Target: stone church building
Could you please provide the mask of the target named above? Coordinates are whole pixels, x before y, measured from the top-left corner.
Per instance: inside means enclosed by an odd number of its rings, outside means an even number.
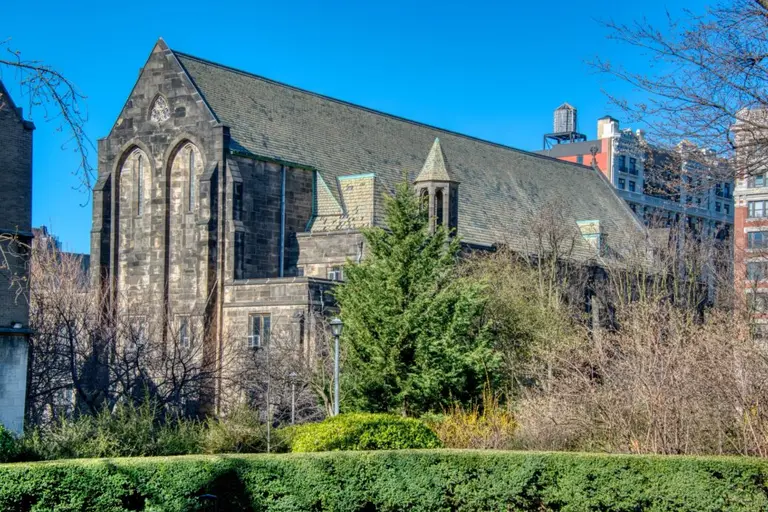
[[[289,333],[306,352],[314,317],[333,305],[327,293],[343,275],[344,262],[361,260],[366,250],[359,229],[382,224],[384,198],[405,175],[428,200],[432,222],[450,225],[469,248],[490,249],[501,243],[520,251],[532,251],[536,245],[531,222],[546,209],[555,207],[581,233],[574,254],[579,258],[622,257],[644,229],[604,177],[594,169],[484,141],[330,98],[172,50],[161,39],[155,46],[109,135],[99,141],[98,180],[94,190],[91,265],[93,282],[122,310],[128,311],[131,304],[150,305],[184,336],[195,328],[212,357],[219,354],[225,342],[261,346],[278,331]]]

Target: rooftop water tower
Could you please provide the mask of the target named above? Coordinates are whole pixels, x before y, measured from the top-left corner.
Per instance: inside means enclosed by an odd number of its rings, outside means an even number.
[[[577,109],[568,103],[564,103],[554,110],[554,128],[553,132],[544,136],[544,149],[549,149],[555,144],[579,142],[586,141],[586,135],[577,132]]]

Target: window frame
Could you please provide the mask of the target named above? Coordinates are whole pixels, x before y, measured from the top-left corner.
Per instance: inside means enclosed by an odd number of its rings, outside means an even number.
[[[244,278],[244,263],[245,235],[244,231],[235,231],[234,236],[234,254],[233,277],[236,281]]]
[[[761,231],[751,231],[747,232],[747,250],[755,250],[768,249],[768,231]]]
[[[618,178],[617,181],[617,188],[619,188],[621,190],[625,190],[626,184],[626,180],[623,178]]]
[[[181,315],[177,317],[178,332],[178,336],[177,340],[181,348],[185,349],[189,349],[192,345],[192,341],[190,319],[189,315]]]
[[[138,152],[135,163],[136,202],[136,216],[139,217],[143,216],[145,187],[144,179],[143,156],[143,152]]]
[[[243,216],[243,185],[242,181],[233,181],[233,220],[237,221],[241,221]]]
[[[339,282],[343,281],[343,265],[330,265],[327,269],[326,276],[329,281]]]
[[[193,213],[196,208],[196,189],[195,168],[196,164],[195,157],[195,148],[190,144],[188,148],[187,163],[188,170],[187,181],[188,181],[187,186],[188,213]]]
[[[258,350],[269,346],[271,335],[271,313],[251,313],[249,316],[248,333],[246,340],[246,344],[247,348]]]
[[[631,192],[636,192],[636,182],[632,180],[629,180],[628,183],[628,190]]]
[[[747,204],[748,215],[747,216],[748,219],[755,219],[766,218],[768,215],[768,200],[756,200],[754,201],[748,201]],[[759,204],[760,208],[757,208]]]

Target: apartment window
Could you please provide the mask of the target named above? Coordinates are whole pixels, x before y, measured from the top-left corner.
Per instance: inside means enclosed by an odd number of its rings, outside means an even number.
[[[766,204],[768,201],[748,201],[748,218],[762,218],[766,216]]]
[[[747,262],[747,279],[753,281],[765,280],[768,276],[768,262],[760,261],[762,262]]]
[[[144,196],[144,182],[143,159],[143,155],[139,154],[136,161],[136,183],[137,205],[137,216],[141,216],[143,214]]]
[[[250,316],[249,334],[247,338],[247,344],[249,348],[262,348],[268,345],[269,343],[271,328],[271,316],[268,314],[256,314]]]
[[[637,174],[636,162],[636,158],[629,158],[629,173],[632,174]]]
[[[749,232],[747,238],[747,245],[748,249],[764,249],[768,248],[768,232],[757,231],[755,232]]]
[[[730,212],[730,205],[726,203],[724,205],[724,212],[727,214],[731,213]]]
[[[183,348],[189,348],[191,345],[190,326],[189,317],[183,316],[179,318],[179,325],[178,338],[179,346]]]
[[[721,208],[722,206],[720,202],[716,202],[715,205],[715,211],[717,212],[721,212]]]
[[[340,266],[332,266],[328,268],[327,277],[329,280],[336,281],[343,281],[343,268]]]
[[[188,209],[190,212],[194,211],[196,194],[195,183],[195,154],[194,149],[190,146],[189,150],[188,159]]]
[[[757,175],[755,176],[749,180],[750,182],[750,186],[753,187],[764,187],[765,185],[765,175]]]
[[[244,274],[244,232],[239,231],[235,233],[234,262],[234,279],[242,279]]]
[[[624,172],[626,172],[626,156],[621,154],[618,158],[618,163],[619,171]]]
[[[635,181],[630,180],[629,183],[629,191],[631,192],[635,192],[636,190],[636,185]]]
[[[243,200],[243,186],[242,182],[233,182],[233,220],[242,220]]]
[[[724,186],[724,196],[727,198],[731,198],[730,183],[725,183]]]
[[[748,294],[749,298],[748,301],[751,309],[756,312],[764,312],[768,311],[768,294],[759,292],[757,293],[752,293]]]
[[[625,188],[625,179],[623,178],[618,178],[618,188],[622,190],[626,189]]]

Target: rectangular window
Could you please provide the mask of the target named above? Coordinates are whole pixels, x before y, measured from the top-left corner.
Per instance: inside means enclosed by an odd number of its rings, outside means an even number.
[[[618,188],[622,190],[626,189],[625,188],[625,179],[623,178],[618,178]]]
[[[747,262],[747,279],[753,281],[765,280],[768,276],[768,262]]]
[[[235,233],[234,262],[234,279],[242,279],[244,275],[244,232],[239,231]]]
[[[636,158],[629,158],[629,173],[632,174],[637,174],[636,162]]]
[[[752,186],[755,187],[761,187],[765,186],[765,175],[757,175],[753,177],[752,182]]]
[[[747,238],[747,245],[748,249],[764,249],[768,248],[768,232],[756,231],[758,232],[749,232]]]
[[[243,186],[242,182],[233,182],[233,220],[242,220],[243,200]]]
[[[247,344],[249,348],[261,348],[266,347],[269,343],[271,327],[271,316],[268,314],[256,314],[250,316],[250,323]]]
[[[731,196],[730,187],[730,183],[725,183],[724,186],[724,195],[726,198],[730,198]]]
[[[762,218],[766,216],[766,204],[768,201],[748,201],[748,218]]]
[[[727,214],[731,213],[730,212],[730,205],[726,203],[724,205],[724,212]]]
[[[190,327],[189,322],[189,317],[185,316],[181,316],[179,319],[179,329],[178,336],[179,346],[183,348],[189,348],[191,345]]]
[[[721,210],[721,204],[720,202],[716,202],[715,205],[715,210],[716,212],[720,212]]]
[[[764,312],[768,311],[768,294],[764,293],[750,293],[748,301],[750,309],[756,312]]]
[[[635,192],[636,190],[636,185],[635,181],[631,181],[630,179],[629,184],[629,191],[631,192]]]
[[[343,268],[340,266],[332,266],[328,268],[327,277],[329,280],[336,281],[343,281]]]
[[[618,158],[618,165],[619,171],[624,172],[626,172],[626,159],[625,155],[620,155]]]

